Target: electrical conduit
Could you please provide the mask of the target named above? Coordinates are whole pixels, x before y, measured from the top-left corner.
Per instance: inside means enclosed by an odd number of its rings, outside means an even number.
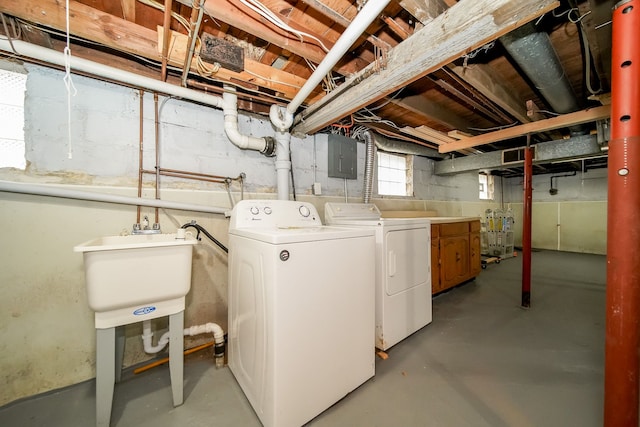
[[[372,194],[373,184],[373,175],[375,155],[374,133],[368,130],[364,132],[365,148],[365,153],[364,184],[363,201],[365,204],[370,202]]]
[[[202,325],[192,326],[183,330],[183,336],[194,336],[207,333],[212,333],[214,340],[214,356],[217,368],[224,366],[224,356],[225,348],[224,333],[221,327],[215,323],[207,323]],[[142,339],[145,353],[155,354],[164,349],[169,342],[171,333],[167,332],[162,335],[155,346],[152,343],[154,334],[151,330],[151,321],[146,319],[143,323],[143,330]]]

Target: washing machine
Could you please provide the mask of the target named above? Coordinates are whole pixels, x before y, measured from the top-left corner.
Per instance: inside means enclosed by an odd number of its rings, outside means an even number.
[[[325,224],[374,230],[376,236],[375,299],[376,335],[375,346],[381,350],[385,350],[432,322],[431,246],[430,235],[430,221],[425,218],[381,218],[381,213],[375,204],[341,203],[325,203]]]
[[[374,375],[375,371],[374,324],[374,281],[375,236],[372,230],[361,228],[349,229],[323,226],[317,211],[310,203],[276,200],[245,200],[236,204],[231,215],[229,232],[228,365],[264,427],[299,427],[321,413]]]

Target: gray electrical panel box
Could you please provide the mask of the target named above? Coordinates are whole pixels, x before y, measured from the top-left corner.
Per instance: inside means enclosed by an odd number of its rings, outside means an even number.
[[[339,135],[327,134],[328,151],[328,176],[331,177],[349,179],[357,179],[357,143],[354,139]]]

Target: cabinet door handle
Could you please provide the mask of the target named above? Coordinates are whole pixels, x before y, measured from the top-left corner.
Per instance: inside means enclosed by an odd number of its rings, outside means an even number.
[[[461,259],[460,253],[456,252],[456,261],[460,261]]]

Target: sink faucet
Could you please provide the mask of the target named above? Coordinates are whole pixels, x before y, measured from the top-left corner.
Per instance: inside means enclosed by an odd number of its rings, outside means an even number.
[[[146,214],[143,219],[142,223],[136,223],[133,225],[132,234],[160,234],[161,232],[160,226],[158,223],[154,223],[151,228],[149,225],[149,220]]]

